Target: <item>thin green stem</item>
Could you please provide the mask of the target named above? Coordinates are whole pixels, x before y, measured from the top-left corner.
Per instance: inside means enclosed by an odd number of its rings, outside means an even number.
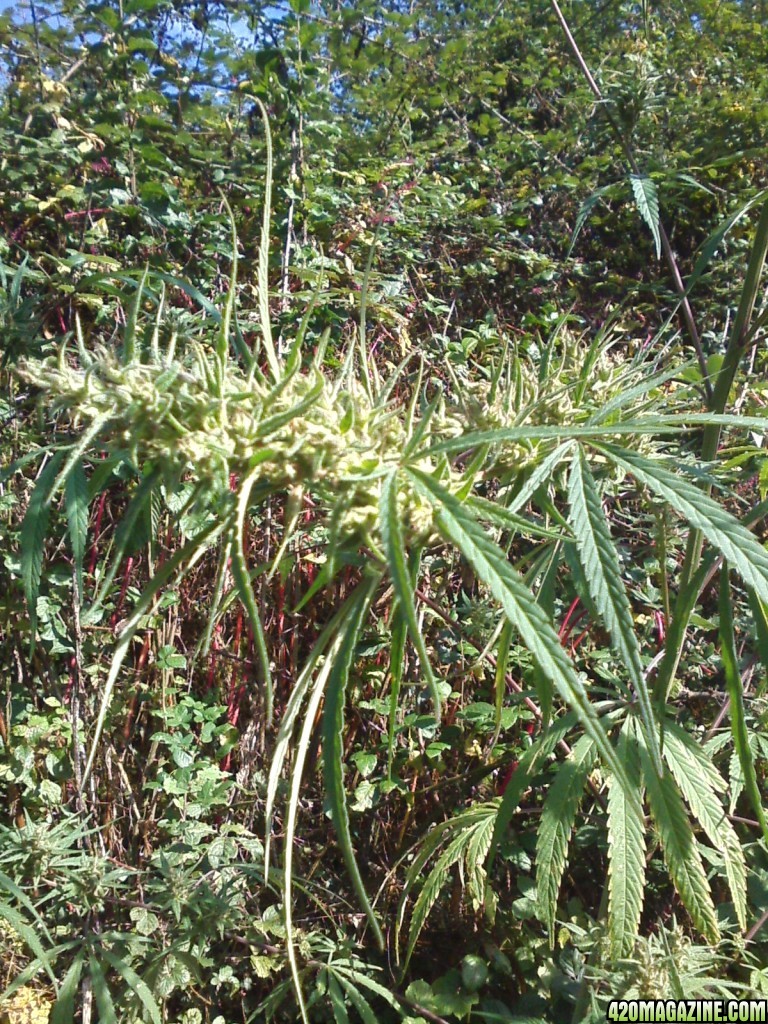
[[[750,327],[768,249],[768,201],[762,207],[739,304],[721,369],[717,375],[710,405],[711,411],[717,414],[724,413],[742,359],[752,335]],[[654,689],[655,700],[659,706],[668,700],[682,652],[691,615],[698,599],[705,574],[700,573],[703,539],[700,530],[693,530],[689,534],[666,652],[659,671]],[[704,428],[701,449],[702,462],[711,462],[717,455],[722,429],[721,424],[712,424]]]

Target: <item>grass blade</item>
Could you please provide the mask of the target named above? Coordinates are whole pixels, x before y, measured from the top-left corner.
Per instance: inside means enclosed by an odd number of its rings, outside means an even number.
[[[359,585],[343,627],[333,659],[326,687],[325,709],[323,716],[323,763],[325,787],[332,819],[353,886],[381,950],[385,948],[384,939],[366,892],[353,849],[344,782],[344,705],[349,671],[353,661],[356,647],[378,580],[375,576]]]

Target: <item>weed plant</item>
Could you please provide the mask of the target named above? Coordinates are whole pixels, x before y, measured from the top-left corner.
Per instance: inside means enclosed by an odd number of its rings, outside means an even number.
[[[733,623],[749,609],[761,639],[768,605],[768,554],[751,530],[763,508],[741,522],[717,448],[722,432],[764,431],[765,419],[726,413],[740,357],[754,338],[753,314],[768,241],[768,206],[763,207],[733,331],[708,401],[678,341],[630,361],[615,357],[610,330],[585,340],[563,319],[534,359],[497,335],[488,361],[434,383],[430,371],[439,359],[426,351],[390,368],[373,358],[366,333],[367,277],[362,286],[360,331],[337,353],[312,321],[323,302],[323,280],[291,333],[274,338],[268,288],[271,157],[257,273],[260,338],[249,348],[237,321],[238,244],[233,227],[230,284],[222,311],[192,332],[172,329],[160,280],[144,273],[119,340],[93,347],[82,328],[52,356],[19,359],[14,372],[56,423],[56,439],[11,466],[25,510],[13,574],[23,582],[34,666],[42,665],[56,639],[71,658],[72,678],[39,723],[26,713],[4,734],[4,782],[20,821],[3,832],[1,914],[28,948],[28,963],[9,986],[9,999],[39,973],[48,977],[53,1021],[64,1022],[93,1002],[100,1020],[203,1020],[187,996],[204,983],[206,1014],[238,992],[253,1021],[297,1009],[302,1020],[373,1021],[433,1015],[498,1019],[493,996],[480,1003],[483,975],[471,958],[436,982],[403,983],[425,927],[452,884],[493,936],[511,927],[502,879],[512,862],[536,867],[521,920],[538,921],[550,949],[562,939],[560,891],[586,807],[607,854],[605,897],[596,912],[600,940],[582,942],[590,971],[573,972],[577,1008],[604,996],[595,962],[640,964],[644,993],[661,957],[656,939],[640,938],[647,880],[663,885],[710,947],[750,928],[746,848],[723,803],[728,785],[715,761],[729,743],[760,834],[767,836]],[[485,716],[478,780],[498,770],[503,783],[428,827],[414,850],[396,850],[377,894],[357,813],[366,810],[363,780],[375,773],[368,799],[400,798],[408,813],[461,703]],[[680,657],[701,595],[719,578],[717,619],[732,728],[731,739],[709,748],[677,701]],[[234,613],[246,655],[258,768],[251,772],[252,797],[266,824],[260,838],[236,821],[232,755],[238,756],[236,677],[226,705],[193,697],[188,679],[215,660],[222,621]],[[346,915],[359,931],[343,928],[300,852],[310,823],[302,811],[316,762],[349,887]],[[130,699],[131,658],[152,648],[160,687],[150,738],[153,772],[136,792],[115,739]],[[652,654],[632,585],[633,537],[651,521],[660,553],[654,576],[669,619],[666,647]],[[182,655],[164,617],[202,567],[213,575],[201,612],[186,607],[199,635]],[[62,541],[69,547],[74,644],[64,638],[45,561]],[[91,521],[118,480],[129,493],[97,571],[88,562]],[[292,575],[292,619],[308,625],[278,678],[279,619],[268,601]],[[566,571],[589,621],[583,649],[554,625]],[[519,805],[545,782],[533,850],[509,838]],[[117,824],[100,813],[107,796],[139,831],[124,861],[107,840]],[[419,747],[409,795],[399,774],[408,743]],[[525,741],[505,750],[502,733],[528,719],[534,724]],[[663,555],[686,531],[686,556],[678,576]],[[132,586],[126,567],[144,548],[146,577]],[[466,644],[455,673],[442,630]],[[506,953],[488,941],[486,958],[502,977]],[[99,634],[108,620],[115,637],[107,666]],[[240,944],[247,973],[218,958]],[[458,570],[464,590],[460,600],[440,585]],[[317,911],[315,924],[295,920],[298,900]],[[471,691],[488,669],[484,710]],[[389,986],[382,955],[388,944],[397,985]],[[28,495],[24,472],[39,457],[40,470]],[[398,908],[383,925],[393,878]],[[462,622],[474,616],[483,626],[464,638]],[[71,748],[71,775],[56,753]],[[352,807],[348,790],[353,770],[358,782]],[[670,883],[657,883],[662,862]],[[122,565],[123,591],[113,592]]]

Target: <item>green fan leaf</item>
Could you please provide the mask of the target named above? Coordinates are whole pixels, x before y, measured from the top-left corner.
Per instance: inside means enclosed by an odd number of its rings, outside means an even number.
[[[89,958],[90,973],[92,989],[99,1017],[100,1024],[118,1024],[117,1014],[102,965],[93,953]]]
[[[153,1024],[162,1024],[162,1013],[147,984],[139,976],[132,967],[110,951],[102,948],[101,955],[108,964],[119,974],[141,1002]]]
[[[144,589],[115,646],[108,673],[105,682],[82,779],[83,786],[91,773],[98,750],[98,746],[104,727],[119,673],[137,629],[155,598],[176,574],[190,569],[225,528],[226,524],[214,520],[158,568],[154,576]]]
[[[231,557],[232,573],[236,589],[248,617],[259,659],[265,692],[265,711],[268,724],[271,724],[273,712],[273,686],[271,668],[264,629],[248,569],[243,537],[245,522],[250,496],[259,474],[257,467],[242,483],[239,491],[236,518],[233,529]]]
[[[570,521],[590,594],[611,635],[614,647],[628,672],[636,693],[651,755],[658,772],[662,772],[661,753],[656,722],[646,681],[630,605],[621,574],[621,569],[601,502],[597,486],[583,453],[580,449],[573,458],[569,481]]]
[[[73,961],[61,984],[58,997],[51,1011],[49,1024],[71,1024],[74,1019],[76,998],[84,961],[84,954],[82,951]]]
[[[33,927],[13,907],[0,900],[0,918],[5,920],[24,942],[35,955],[46,971],[52,982],[57,986],[57,980],[52,967],[50,959],[42,945],[38,936]]]
[[[89,498],[88,483],[82,462],[79,460],[68,477],[65,488],[65,506],[68,529],[75,567],[78,592],[82,602],[83,590],[83,567],[87,537],[89,514]]]
[[[115,531],[111,563],[101,578],[94,598],[84,616],[84,620],[95,619],[104,600],[125,557],[138,547],[138,540],[145,532],[143,528],[143,519],[154,495],[156,495],[161,476],[160,472],[154,469],[141,479]]]
[[[63,452],[56,452],[41,472],[35,486],[21,527],[20,544],[22,579],[29,614],[31,638],[34,644],[37,621],[37,599],[39,592],[45,544],[50,516],[50,504],[53,492],[53,487],[63,456]]]
[[[502,513],[512,514],[525,507],[539,489],[549,481],[560,463],[567,457],[573,445],[573,441],[569,439],[562,443],[536,466],[512,499],[501,506]]]
[[[550,621],[532,594],[509,563],[505,554],[492,540],[462,504],[432,478],[412,468],[410,473],[417,485],[434,504],[438,512],[437,523],[443,535],[457,547],[479,577],[489,588],[543,672],[547,676],[563,698],[574,708],[584,729],[593,740],[606,765],[613,771],[622,785],[629,785],[622,765],[571,661],[564,650]]]
[[[333,1012],[336,1024],[350,1024],[350,1019],[344,1001],[344,992],[341,985],[337,979],[330,971],[326,971],[327,981],[327,990],[328,996]],[[364,1014],[360,1015],[365,1019]]]
[[[738,837],[726,814],[718,793],[725,789],[725,782],[692,736],[679,727],[665,729],[664,756],[682,794],[713,846],[722,853],[727,877],[740,927],[746,930],[746,889],[747,877],[745,857]],[[711,784],[713,775],[717,780],[716,785]]]
[[[637,748],[625,728],[619,736],[617,751],[625,766],[633,784],[633,788],[626,790],[612,783],[608,791],[609,915],[609,931],[612,953],[616,958],[629,957],[637,937],[643,903],[646,866],[645,855],[645,832],[639,762]]]
[[[755,628],[755,635],[757,651],[764,668],[768,673],[768,604],[759,600],[751,589],[748,594],[749,603]]]
[[[333,967],[336,975],[343,983],[345,979],[356,987],[358,991],[363,988],[375,994],[394,1009],[399,1009],[399,1004],[391,991],[374,979],[346,963],[335,961]],[[378,1024],[378,1020],[374,1018],[373,1024]]]
[[[677,890],[696,927],[711,942],[719,941],[719,930],[709,885],[687,812],[674,778],[667,771],[659,778],[651,761],[644,743],[644,738],[641,732],[639,736],[642,766],[650,808],[660,836],[665,863]]]
[[[606,198],[612,198],[616,195],[619,183],[614,182],[608,185],[600,187],[590,194],[582,203],[579,209],[567,255],[570,257],[577,240],[584,226],[591,215],[592,211],[600,201]]]
[[[360,629],[379,579],[372,574],[356,589],[333,621],[333,632],[328,626],[315,646],[322,648],[330,641],[325,659],[310,688],[310,673],[305,669],[307,681],[302,687],[302,692],[291,712],[294,717],[303,703],[304,692],[309,689],[300,736],[294,747],[294,762],[285,820],[284,889],[284,909],[287,953],[300,1014],[303,1024],[309,1024],[308,1009],[303,995],[296,951],[292,899],[294,845],[302,778],[317,715],[330,680],[335,679],[330,689],[324,722],[327,743],[333,744],[333,751],[324,758],[326,785],[332,787],[329,797],[333,816],[353,883],[378,940],[381,935],[361,880],[351,844],[341,764],[340,739],[329,734],[344,727],[338,716],[343,714],[343,697],[348,673]],[[276,788],[276,780],[270,772],[270,785]],[[271,806],[268,806],[268,827],[271,822]],[[314,652],[309,661],[316,663]]]
[[[707,494],[684,477],[634,452],[610,445],[599,446],[612,460],[661,497],[693,526],[698,529],[726,558],[763,601],[768,601],[768,553],[751,532]]]
[[[392,613],[391,642],[390,647],[390,689],[387,744],[387,752],[388,778],[391,780],[393,762],[395,750],[395,734],[400,691],[402,683],[407,632],[407,623],[398,606],[394,606]]]
[[[548,928],[551,946],[554,946],[554,929],[558,895],[566,863],[567,851],[577,812],[584,794],[584,789],[596,756],[596,746],[589,736],[582,736],[573,748],[571,756],[560,766],[546,798],[537,835],[536,854],[536,886],[540,918]]]
[[[630,181],[637,209],[650,229],[655,243],[657,260],[661,254],[661,243],[658,192],[655,184],[650,177],[637,174],[630,174]]]
[[[321,682],[323,688],[333,661],[327,658],[323,663],[323,657],[330,646],[331,652],[336,651],[341,629],[348,616],[351,605],[357,598],[356,590],[323,630],[311,650],[295,683],[281,720],[271,756],[266,790],[264,863],[266,878],[270,877],[270,861],[274,812],[280,778],[291,748],[292,739],[305,699],[315,683]]]
[[[471,872],[477,872],[479,864],[487,855],[495,825],[497,806],[495,802],[477,807],[453,819],[450,823],[449,833],[456,833],[435,862],[420,891],[412,912],[408,943],[403,968],[407,966],[424,925],[439,896],[446,891],[452,868],[456,863],[464,863]],[[407,887],[403,895],[403,899],[418,877],[412,868],[409,873]]]
[[[495,826],[487,861],[487,869],[490,873],[496,851],[510,823],[521,798],[530,785],[540,761],[550,754],[576,724],[577,720],[576,715],[571,712],[564,715],[551,725],[522,756],[504,790],[496,818]]]

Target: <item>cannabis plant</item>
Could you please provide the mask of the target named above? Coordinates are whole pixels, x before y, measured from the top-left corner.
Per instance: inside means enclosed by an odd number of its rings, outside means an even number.
[[[421,928],[454,864],[462,864],[471,899],[483,904],[497,849],[518,803],[557,749],[568,750],[549,787],[537,840],[539,915],[553,933],[570,837],[586,791],[606,810],[609,846],[608,911],[611,948],[617,958],[631,953],[638,934],[648,853],[659,844],[672,881],[696,928],[714,943],[720,929],[695,828],[719,851],[740,928],[747,927],[746,867],[742,847],[721,803],[725,784],[704,749],[676,720],[672,696],[688,623],[707,576],[721,566],[720,621],[736,748],[756,810],[762,817],[754,767],[746,736],[732,626],[729,569],[739,576],[759,615],[768,603],[768,555],[753,533],[714,494],[718,437],[723,428],[764,430],[764,420],[725,414],[740,354],[750,339],[751,316],[768,241],[768,206],[762,214],[738,318],[709,409],[701,411],[691,390],[674,411],[660,400],[681,366],[666,370],[640,360],[626,370],[612,358],[605,337],[557,361],[555,337],[549,364],[536,373],[511,346],[502,344],[487,385],[465,385],[456,375],[443,392],[431,389],[421,369],[403,364],[386,375],[369,350],[366,331],[367,280],[361,291],[361,329],[337,359],[330,359],[328,331],[307,351],[313,311],[322,301],[322,284],[290,337],[273,338],[268,282],[271,162],[270,155],[258,267],[260,337],[251,349],[245,342],[237,317],[238,243],[233,228],[230,284],[224,308],[199,336],[180,336],[166,326],[163,291],[142,275],[119,345],[90,346],[82,330],[51,359],[22,359],[17,371],[71,436],[48,452],[28,504],[21,537],[21,567],[34,640],[45,545],[52,509],[61,491],[85,626],[93,620],[128,546],[133,524],[169,495],[185,523],[183,544],[155,570],[120,627],[95,722],[87,723],[89,750],[78,786],[86,787],[92,777],[111,703],[134,637],[163,591],[212,555],[218,568],[196,657],[208,654],[219,616],[238,599],[255,638],[265,720],[271,722],[275,707],[272,660],[260,593],[311,518],[322,549],[318,575],[297,601],[299,608],[323,596],[337,603],[297,670],[275,735],[265,790],[266,827],[263,878],[273,878],[273,831],[284,771],[290,765],[282,841],[284,920],[287,953],[303,1021],[309,1021],[292,909],[292,884],[302,785],[320,719],[323,777],[328,807],[352,884],[376,942],[383,948],[384,935],[355,854],[345,782],[345,714],[363,630],[386,604],[389,633],[387,750],[392,763],[405,682],[415,666],[437,727],[447,692],[421,609],[425,564],[437,553],[459,558],[502,616],[495,635],[496,703],[500,713],[515,644],[530,657],[541,729],[497,801],[473,807],[433,831],[411,865],[404,896],[418,889],[404,962],[412,955]],[[653,665],[638,630],[607,505],[625,493],[688,525],[690,538],[663,661]],[[565,564],[574,572],[590,614],[605,629],[615,660],[610,689],[597,690],[563,645],[543,595]],[[83,562],[96,465],[102,482],[110,471],[131,475],[136,482],[108,568],[91,603],[82,591]],[[346,992],[363,1019],[367,1012],[349,987],[357,978],[355,958],[333,955],[322,969],[332,1003]],[[247,533],[275,507],[285,509],[281,541],[262,558],[250,558]],[[702,462],[676,457],[669,443],[703,430]],[[512,553],[534,537],[543,556],[519,572]],[[153,320],[145,321],[146,300],[157,303]],[[648,840],[646,808],[656,832]]]

